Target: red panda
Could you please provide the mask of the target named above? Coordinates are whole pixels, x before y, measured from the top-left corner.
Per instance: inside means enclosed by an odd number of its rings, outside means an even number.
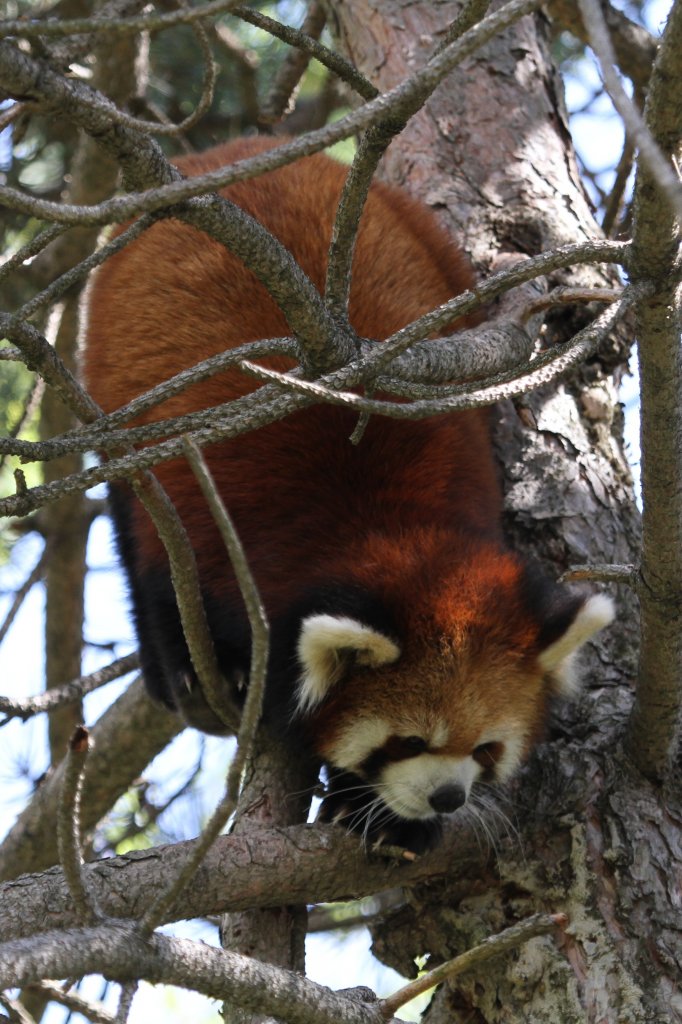
[[[471,410],[414,422],[373,416],[359,445],[349,443],[356,417],[345,409],[320,404],[250,433],[209,446],[204,454],[236,525],[270,619],[271,647],[265,723],[298,739],[329,772],[329,789],[321,813],[372,840],[383,839],[420,851],[437,840],[439,815],[457,812],[478,782],[504,780],[517,768],[541,733],[550,695],[572,689],[574,652],[613,617],[611,601],[552,584],[506,547],[501,528],[502,499],[492,452],[488,411]],[[224,247],[186,224],[170,219],[157,223],[98,270],[90,291],[83,374],[93,397],[107,413],[198,361],[245,342],[290,334],[285,318],[260,281]],[[380,340],[473,284],[467,260],[424,206],[397,188],[375,183],[369,193],[356,245],[349,317],[358,336]],[[184,641],[164,550],[149,519],[125,484],[114,484],[111,495],[119,545],[129,579],[146,683],[151,694],[209,732],[217,725],[199,689]],[[318,290],[323,290],[329,241],[346,169],[322,154],[224,189],[223,194],[258,220],[290,251]],[[249,630],[239,591],[211,514],[184,459],[158,464],[154,471],[178,510],[196,554],[209,623],[223,676],[235,685],[249,672]],[[232,369],[184,391],[134,421],[144,423],[217,405],[255,389],[253,381]],[[191,176],[270,148],[273,140],[250,138],[176,161]]]

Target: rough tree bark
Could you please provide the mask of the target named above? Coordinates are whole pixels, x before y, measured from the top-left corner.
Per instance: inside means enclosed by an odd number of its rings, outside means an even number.
[[[583,660],[585,691],[577,706],[560,708],[549,737],[530,762],[505,809],[513,825],[500,824],[486,873],[425,886],[410,893],[408,905],[375,929],[375,952],[405,974],[414,974],[414,958],[428,952],[433,960],[446,959],[520,916],[538,909],[567,912],[571,922],[561,949],[545,937],[438,992],[428,1014],[431,1024],[454,1022],[620,1021],[629,1022],[682,1020],[679,967],[682,944],[682,919],[670,889],[681,867],[679,795],[664,794],[639,775],[622,751],[623,729],[632,702],[637,624],[635,601],[625,587],[618,588],[619,621]],[[441,212],[445,224],[461,238],[483,275],[505,251],[532,255],[543,248],[600,235],[576,173],[559,85],[549,53],[547,23],[539,14],[509,28],[452,73],[390,149],[382,167],[385,177],[405,184]],[[639,521],[622,444],[617,388],[627,351],[617,338],[609,348],[556,388],[537,392],[498,410],[497,441],[506,492],[507,529],[514,546],[534,552],[558,574],[573,564],[638,562]],[[458,4],[384,0],[339,0],[328,5],[342,49],[382,91],[414,69],[458,13]],[[608,270],[581,267],[562,277],[562,283],[614,284]],[[551,322],[551,341],[561,337],[582,313],[571,308]]]

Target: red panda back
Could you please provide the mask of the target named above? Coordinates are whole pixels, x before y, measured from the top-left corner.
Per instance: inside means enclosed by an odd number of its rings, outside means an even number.
[[[347,442],[356,418],[342,409],[318,406],[262,429],[210,447],[206,454],[223,496],[237,524],[269,611],[276,615],[291,600],[291,583],[305,562],[321,577],[335,574],[334,562],[373,531],[394,533],[435,521],[497,533],[500,501],[488,435],[488,412],[473,411],[417,423],[373,418],[360,446]],[[263,285],[223,246],[181,222],[169,220],[158,223],[99,270],[91,291],[84,368],[86,382],[95,400],[108,412],[194,363],[244,342],[290,334],[286,320]],[[380,340],[472,285],[469,263],[424,206],[397,189],[376,183],[370,190],[357,241],[350,301],[350,320],[359,335]],[[315,155],[265,175],[227,187],[222,193],[265,225],[291,253],[319,290],[324,288],[328,247],[347,168],[323,155]],[[159,465],[155,471],[187,525],[206,585],[221,593],[236,592],[214,524],[184,463],[176,461]],[[207,380],[142,415],[137,422],[147,422],[216,405],[253,390],[254,382],[235,370]],[[272,147],[272,140],[249,138],[177,162],[189,175],[201,173]],[[133,512],[136,541],[144,563],[162,564],[165,557],[154,528],[137,505]]]

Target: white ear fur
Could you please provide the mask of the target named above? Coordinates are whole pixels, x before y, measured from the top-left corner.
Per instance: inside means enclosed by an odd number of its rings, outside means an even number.
[[[579,610],[575,618],[561,637],[542,651],[538,659],[541,667],[547,672],[551,671],[557,692],[566,695],[571,695],[578,688],[574,670],[574,656],[578,649],[597,632],[612,622],[615,616],[615,607],[611,598],[603,594],[596,594],[586,600]]]
[[[342,657],[344,652],[353,652],[357,663],[364,666],[376,667],[396,661],[400,654],[400,648],[389,637],[350,617],[315,614],[303,620],[298,642],[298,657],[303,669],[299,686],[298,703],[300,710],[308,710],[320,702],[338,679],[343,664]]]

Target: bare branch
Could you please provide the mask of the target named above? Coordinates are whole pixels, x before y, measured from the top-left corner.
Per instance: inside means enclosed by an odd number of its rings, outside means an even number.
[[[0,21],[0,37],[16,36],[28,38],[44,37],[49,38],[69,36],[95,32],[101,36],[104,32],[116,35],[135,34],[141,31],[154,32],[180,24],[189,24],[212,16],[229,12],[235,5],[235,0],[212,0],[210,2],[192,7],[183,7],[177,10],[160,14],[115,19],[102,17],[65,19],[9,19]]]
[[[527,918],[496,935],[490,936],[483,942],[455,958],[440,965],[399,990],[391,996],[381,1000],[379,1004],[383,1018],[388,1021],[398,1009],[417,996],[440,984],[484,963],[491,958],[513,949],[534,937],[554,932],[558,927],[563,928],[569,922],[564,914],[539,914]]]
[[[42,578],[46,555],[44,550],[36,564],[20,587],[16,591],[14,599],[0,628],[0,643],[3,641],[23,602],[34,585]],[[7,704],[14,705],[8,698],[0,697],[0,712],[8,713]]]
[[[448,28],[439,50],[444,48],[459,38],[467,31],[481,20],[485,15],[490,5],[490,0],[468,0],[459,12],[456,18]]]
[[[261,712],[266,679],[269,645],[269,628],[261,599],[236,530],[220,496],[201,452],[189,439],[183,438],[183,450],[191,468],[199,483],[222,537],[244,601],[251,630],[251,659],[248,688],[237,739],[237,748],[228,773],[225,795],[173,883],[149,908],[140,922],[140,929],[143,934],[149,934],[163,921],[180,894],[195,874],[210,848],[237,806],[243,768],[251,752]]]
[[[167,553],[171,577],[183,630],[193,667],[199,680],[202,692],[210,708],[229,732],[236,731],[239,721],[239,714],[231,697],[230,687],[222,675],[217,660],[212,636],[207,622],[197,564],[188,534],[176,510],[156,477],[149,473],[143,473],[130,478],[131,486],[152,520]]]
[[[520,313],[521,322],[525,322],[538,313],[565,304],[572,304],[578,302],[603,302],[610,303],[618,300],[622,294],[622,289],[561,287],[552,290],[545,296],[529,302]]]
[[[578,0],[584,23],[589,34],[590,44],[597,58],[601,75],[610,98],[623,120],[626,132],[632,143],[639,149],[640,157],[663,195],[676,213],[678,218],[682,220],[682,185],[670,162],[623,88],[615,69],[615,57],[609,34],[598,0]]]
[[[104,971],[108,977],[124,983],[144,978],[154,983],[174,984],[190,988],[214,998],[231,1000],[248,1009],[267,1013],[295,1024],[379,1024],[385,1019],[379,1014],[377,1004],[361,1004],[291,972],[203,944],[157,934],[142,940],[133,927],[119,923],[105,927],[73,930],[61,933],[52,933],[0,945],[0,984],[4,987],[17,987],[45,976],[77,976]]]
[[[164,185],[87,207],[69,207],[30,199],[13,189],[0,188],[0,201],[14,208],[63,223],[96,225],[125,220],[142,212],[151,212],[283,165],[327,147],[378,121],[389,119],[406,120],[416,112],[449,71],[496,34],[521,17],[540,6],[540,0],[510,0],[504,7],[488,16],[398,86],[336,122],[266,153],[232,165],[229,169],[216,171],[185,181],[166,172]],[[113,104],[80,83],[71,82],[39,65],[7,43],[0,43],[0,64],[5,75],[0,80],[9,93],[25,95],[51,106],[58,102],[84,130],[97,133],[102,145],[122,147],[120,139],[103,135],[103,125],[111,122]],[[150,177],[148,139],[134,139],[141,152],[135,154],[136,165]],[[211,234],[208,223],[198,223],[196,217],[191,221]],[[131,147],[126,146],[130,171],[133,167]],[[155,161],[160,167],[161,153],[154,150]],[[187,211],[179,211],[178,215],[187,216]]]
[[[8,1013],[8,1020],[14,1024],[36,1024],[34,1017],[30,1014],[20,1001],[12,999],[8,996],[4,994],[0,994],[0,1005],[4,1006]]]
[[[293,104],[293,97],[306,70],[311,56],[310,51],[295,45],[280,65],[262,107],[261,118],[264,123],[276,124]],[[300,31],[300,36],[316,42],[323,31],[326,21],[325,10],[319,0],[312,0]]]
[[[140,218],[114,238],[70,269],[53,280],[50,285],[36,295],[13,314],[16,323],[30,318],[42,308],[54,302],[77,282],[115,253],[119,251],[145,231],[159,217],[147,215]]]
[[[94,1024],[114,1024],[114,1019],[110,1013],[106,1011],[103,1005],[85,999],[77,992],[65,989],[58,985],[48,981],[32,983],[25,987],[30,991],[35,991],[45,996],[48,1000],[56,1002],[64,1006],[72,1012],[81,1014]]]
[[[345,899],[349,892],[368,896],[386,887],[409,886],[426,879],[454,872],[479,878],[487,859],[473,824],[464,822],[450,826],[437,849],[412,861],[368,855],[356,838],[333,826],[251,827],[242,833],[219,837],[196,874],[162,923],[219,913]],[[159,877],[176,876],[198,841],[194,840],[109,858],[86,865],[88,883],[104,913],[113,918],[134,917],[139,913],[140,895],[155,890]],[[3,905],[3,936],[7,939],[32,935],[45,930],[46,922],[57,930],[78,926],[75,910],[61,870],[54,868],[42,874],[26,875],[0,886]]]
[[[393,118],[391,122],[369,127],[361,139],[343,188],[334,223],[329,253],[325,287],[325,298],[330,308],[340,317],[346,318],[350,291],[352,265],[358,228],[371,183],[379,162],[393,138],[405,127],[406,119]]]
[[[218,71],[218,65],[214,62],[209,37],[207,31],[201,21],[194,21],[192,27],[200,46],[204,61],[204,73],[200,98],[194,110],[187,117],[177,124],[170,124],[145,121],[122,114],[120,122],[138,130],[147,131],[153,134],[168,136],[178,136],[195,126],[209,110],[214,97]]]
[[[623,12],[608,2],[602,4],[602,10],[612,41],[618,65],[624,74],[631,78],[639,89],[646,89],[657,50],[657,41],[645,27],[629,19]],[[551,16],[583,42],[589,45],[589,35],[585,28],[579,9],[573,0],[549,0],[547,5]]]
[[[334,386],[351,387],[376,377],[378,371],[416,342],[454,320],[471,313],[509,288],[556,269],[576,263],[609,261],[623,263],[627,261],[628,247],[626,243],[596,240],[576,245],[571,245],[516,262],[513,266],[493,275],[476,287],[408,325],[386,341],[372,348],[373,354],[363,359],[358,373],[355,365],[334,375]],[[163,401],[190,385],[241,360],[246,355],[255,358],[276,352],[296,353],[295,344],[282,338],[251,343],[213,357],[181,373],[134,400],[122,409],[101,418],[91,427],[92,433],[82,430],[50,442],[0,442],[0,449],[29,460],[41,460],[53,458],[72,450],[114,449],[122,445],[164,436],[173,430],[182,432],[204,424],[205,414],[183,417],[120,434],[102,435],[102,431],[137,415],[144,410]],[[260,391],[257,402],[258,409],[248,427],[256,427],[272,421],[269,417],[262,419],[267,395]],[[231,404],[237,416],[237,409],[250,409],[255,405],[252,395]],[[0,509],[7,514],[21,514],[17,508],[4,506],[0,500]],[[457,365],[457,376],[468,377],[467,368]],[[214,419],[227,408],[219,406],[209,415]],[[88,487],[98,480],[88,471]],[[506,359],[501,353],[495,353],[494,359]],[[215,440],[228,435],[218,434],[208,439]],[[298,406],[290,405],[285,411],[291,411]],[[385,354],[390,345],[389,359]]]
[[[52,688],[48,691],[23,701],[15,701],[0,695],[0,712],[9,718],[19,717],[25,720],[37,714],[50,711],[56,707],[78,702],[86,695],[98,688],[134,670],[139,668],[139,656],[137,652],[116,660],[109,665],[90,674],[71,681],[59,687]]]
[[[603,340],[634,304],[651,294],[654,286],[648,282],[641,285],[626,287],[620,300],[567,343],[541,355],[531,363],[529,372],[513,376],[511,382],[484,387],[441,399],[416,401],[408,405],[370,399],[353,393],[333,390],[325,377],[316,382],[306,381],[287,374],[263,368],[244,361],[243,365],[246,370],[259,379],[278,382],[295,392],[359,411],[404,419],[417,419],[450,411],[480,407],[527,393],[553,381],[594,354]]]
[[[86,759],[89,751],[89,735],[84,726],[78,726],[72,736],[65,761],[58,816],[58,835],[59,857],[74,905],[81,923],[92,924],[100,916],[94,899],[88,888],[81,852],[80,809],[83,777]]]
[[[230,13],[305,52],[317,60],[350,86],[365,100],[372,100],[379,95],[378,90],[360,74],[352,63],[303,32],[281,24],[256,10],[237,5]]]
[[[139,982],[135,981],[123,985],[120,997],[119,1004],[114,1024],[125,1024],[128,1020],[133,1000],[139,988]]]
[[[62,225],[52,225],[40,232],[29,242],[24,245],[5,260],[0,267],[0,283],[6,278],[17,268],[41,252],[44,248],[68,229]]]
[[[588,580],[609,583],[622,583],[636,590],[639,590],[639,575],[637,566],[629,565],[593,564],[595,565],[579,565],[573,566],[566,572],[561,575],[560,581],[563,582]]]
[[[38,371],[45,381],[56,390],[63,400],[83,422],[90,422],[99,415],[98,407],[81,387],[47,341],[36,328],[29,324],[15,319],[8,314],[0,313],[0,335],[8,338],[21,350],[26,364],[29,368]]]

